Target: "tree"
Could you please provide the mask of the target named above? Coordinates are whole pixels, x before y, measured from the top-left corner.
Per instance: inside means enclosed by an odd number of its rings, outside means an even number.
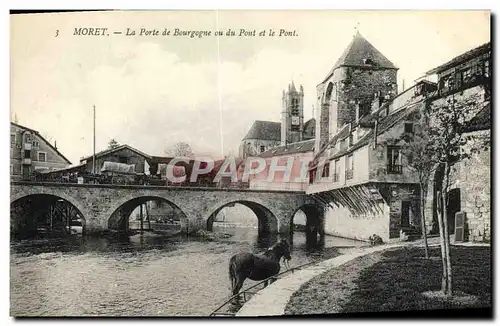
[[[425,257],[429,259],[429,254],[427,238],[427,231],[425,213],[425,208],[429,182],[437,166],[437,160],[431,145],[428,124],[426,120],[426,116],[421,119],[420,124],[415,125],[413,134],[404,134],[405,143],[402,148],[402,155],[407,158],[407,166],[417,177],[420,188],[420,210],[422,233],[425,251]]]
[[[120,146],[120,145],[113,137],[108,143],[108,149],[114,149]]]
[[[438,209],[438,220],[441,242],[441,248],[443,268],[442,287],[443,294],[449,295],[453,295],[452,282],[452,272],[450,256],[450,243],[448,225],[445,221],[447,214],[447,204],[448,192],[450,184],[450,177],[451,167],[456,163],[464,159],[470,158],[471,154],[485,148],[485,144],[471,144],[472,137],[466,135],[468,124],[470,120],[479,110],[483,103],[479,93],[457,101],[454,95],[444,101],[432,103],[428,108],[427,112],[428,118],[427,122],[429,139],[429,148],[434,154],[436,159],[440,166],[444,171],[440,193],[437,201],[441,209]]]
[[[169,148],[165,150],[165,154],[166,156],[175,157],[187,157],[191,158],[195,156],[189,144],[181,141],[175,144]]]

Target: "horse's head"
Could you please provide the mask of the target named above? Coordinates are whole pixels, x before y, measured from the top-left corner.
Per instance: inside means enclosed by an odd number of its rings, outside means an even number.
[[[281,251],[282,256],[287,260],[291,260],[290,247],[287,240],[283,239],[277,244],[277,247],[279,247]]]

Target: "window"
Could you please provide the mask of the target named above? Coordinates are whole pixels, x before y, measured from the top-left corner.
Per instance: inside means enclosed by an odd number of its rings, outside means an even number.
[[[388,173],[394,174],[398,174],[402,173],[401,150],[399,147],[395,146],[389,146],[388,149],[388,165],[387,169]]]
[[[261,145],[260,147],[260,151],[262,154],[265,150],[265,146]]]
[[[42,162],[46,162],[46,153],[44,152],[38,152],[38,161]]]
[[[353,146],[354,140],[353,132],[352,131],[349,135],[349,146]]]
[[[329,162],[326,162],[323,168],[322,175],[322,177],[326,177],[325,178],[329,177],[329,164],[330,166]]]
[[[369,58],[365,58],[364,60],[363,58],[363,63],[367,65],[374,65],[374,61],[373,60]]]
[[[467,68],[461,72],[461,78],[463,83],[467,83],[471,81],[472,77],[472,70],[471,68]]]
[[[11,143],[13,146],[16,142],[16,135],[15,133],[11,133]]]
[[[31,151],[29,150],[25,150],[24,153],[24,158],[31,158]]]
[[[339,149],[343,149],[346,148],[346,139],[342,139],[341,141],[340,139],[339,145]]]
[[[491,61],[487,60],[485,61],[484,62],[484,76],[488,78],[490,77],[490,62]]]
[[[449,75],[441,77],[440,82],[440,88],[442,91],[446,91],[450,89],[452,86],[452,80],[451,75]]]
[[[339,181],[340,169],[340,159],[338,159],[334,161],[334,171],[333,180],[334,182],[338,182]]]
[[[353,177],[353,155],[351,154],[346,157],[346,180],[352,179]]]
[[[312,184],[313,184],[315,179],[316,173],[316,169],[312,170],[309,173],[309,183]]]
[[[122,163],[127,164],[127,157],[121,156],[118,157],[119,163]]]
[[[407,122],[406,124],[405,122],[404,128],[404,132],[407,133],[413,134],[414,130],[413,132],[413,123],[411,123]]]
[[[39,148],[39,141],[37,140],[33,140],[33,148]]]

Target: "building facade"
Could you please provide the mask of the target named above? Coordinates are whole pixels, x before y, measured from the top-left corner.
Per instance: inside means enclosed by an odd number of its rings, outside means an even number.
[[[37,131],[27,127],[11,122],[10,131],[10,169],[11,179],[15,180],[30,179],[35,171],[52,171],[65,168],[71,165],[71,162],[58,151],[57,147],[49,142]]]
[[[491,237],[491,156],[490,144],[491,136],[491,85],[492,81],[491,58],[491,43],[487,43],[461,55],[428,72],[429,75],[437,75],[438,83],[438,90],[430,96],[428,105],[440,106],[447,105],[455,105],[461,107],[466,103],[474,103],[462,108],[467,109],[468,121],[464,136],[470,140],[461,149],[466,153],[472,153],[471,157],[457,162],[451,166],[450,185],[446,218],[450,232],[455,234],[455,227],[457,223],[456,212],[466,213],[463,223],[463,239],[473,241],[489,241]],[[427,215],[433,218],[427,222],[431,225],[436,225],[437,195],[442,179],[442,169],[438,169],[433,180],[433,187],[428,196]]]
[[[240,144],[239,151],[239,157],[244,159],[248,157],[257,156],[275,147],[284,146],[298,142],[310,140],[315,138],[316,128],[316,121],[314,117],[304,122],[304,90],[301,84],[298,92],[293,81],[288,86],[287,91],[283,90],[282,101],[281,122],[277,122],[256,120]]]
[[[148,160],[150,160],[151,156],[140,151],[128,145],[120,145],[118,147],[101,151],[95,154],[95,173],[100,174],[104,164],[104,162],[109,162],[122,163],[130,165],[134,165],[135,171],[137,173],[144,173],[149,172]],[[80,164],[85,165],[85,171],[89,173],[94,173],[94,156],[92,155],[80,159]]]
[[[456,212],[465,212],[464,238],[472,240],[488,240],[490,236],[490,153],[484,148],[490,137],[490,99],[491,77],[490,48],[488,44],[472,50],[431,71],[438,75],[438,84],[423,80],[398,95],[394,91],[398,86],[391,86],[396,77],[393,67],[376,52],[370,54],[357,49],[353,58],[349,58],[350,48],[374,50],[357,34],[346,51],[327,78],[328,86],[319,85],[321,114],[319,118],[314,160],[310,170],[310,182],[307,193],[331,204],[325,219],[325,229],[327,233],[365,240],[372,234],[380,235],[384,241],[397,240],[402,232],[420,232],[420,191],[416,176],[408,166],[401,149],[405,141],[405,135],[412,133],[419,127],[421,117],[431,105],[457,105],[474,97],[476,105],[466,107],[469,122],[466,135],[472,138],[467,147],[476,147],[479,143],[482,148],[469,159],[455,163],[452,168],[451,187],[446,205],[448,213],[447,220],[450,232],[455,234]],[[441,190],[442,170],[438,169],[431,183],[425,208],[428,231],[437,233],[437,193]],[[343,88],[335,90],[335,80],[349,77],[347,85],[355,84],[357,91],[345,90],[345,80]],[[363,57],[373,58],[368,67],[360,67],[359,60],[366,63]]]

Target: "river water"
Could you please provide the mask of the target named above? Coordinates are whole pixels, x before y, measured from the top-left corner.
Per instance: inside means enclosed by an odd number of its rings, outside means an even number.
[[[35,240],[11,243],[10,290],[11,316],[207,316],[230,296],[230,284],[228,274],[228,261],[233,254],[245,250],[260,252],[276,239],[258,238],[256,229],[250,228],[214,229],[231,234],[231,238],[210,242],[204,241],[185,236],[169,237],[147,232],[125,237],[75,238],[60,240]],[[305,235],[296,231],[293,242],[291,267],[315,260],[331,258],[364,244],[356,241],[327,236],[324,250],[308,250],[305,245]],[[256,283],[247,279],[244,284],[244,288]]]

